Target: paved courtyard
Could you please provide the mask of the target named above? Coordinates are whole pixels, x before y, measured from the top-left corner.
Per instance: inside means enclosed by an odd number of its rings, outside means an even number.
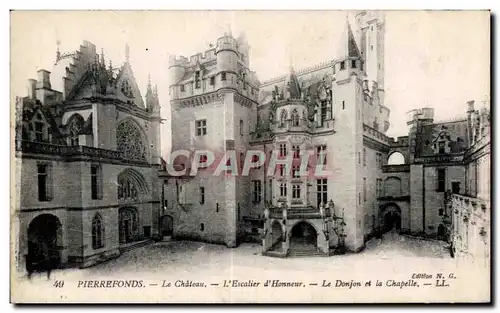
[[[329,270],[340,270],[354,266],[362,266],[372,263],[389,262],[396,266],[417,260],[422,263],[439,263],[451,259],[444,242],[423,240],[399,235],[394,233],[386,233],[382,239],[374,238],[367,242],[366,247],[362,252],[328,257],[292,258],[281,258],[265,257],[260,254],[261,246],[257,244],[243,244],[236,248],[230,249],[224,246],[199,242],[183,241],[159,242],[131,250],[122,254],[119,258],[88,268],[76,271],[72,269],[55,271],[53,276],[68,279],[77,273],[91,277],[134,275],[141,274],[159,274],[163,277],[184,275],[193,276],[210,274],[223,276],[232,275],[236,269],[248,268],[253,271],[268,271],[279,272],[284,270],[291,271],[301,271],[305,268],[316,271]]]
[[[455,273],[465,279],[456,282],[464,283],[487,275],[479,276],[468,268],[460,272],[458,260],[451,258],[443,242],[422,240],[387,232],[382,239],[373,239],[367,242],[366,247],[361,253],[327,257],[293,258],[276,258],[261,256],[259,244],[243,244],[237,248],[229,249],[225,246],[185,241],[160,242],[141,247],[124,253],[119,258],[85,269],[68,269],[54,271],[50,280],[40,273],[30,280],[24,279],[20,282],[24,296],[32,298],[33,294],[41,297],[42,301],[53,301],[54,297],[61,300],[76,301],[83,298],[103,302],[123,301],[124,297],[131,302],[235,302],[244,301],[272,302],[278,300],[288,302],[312,302],[379,301],[391,301],[391,294],[386,288],[397,291],[399,300],[415,301],[413,288],[404,289],[385,287],[388,281],[407,282],[418,274],[429,274],[434,275],[431,281],[434,285],[436,273]],[[385,292],[366,293],[354,288],[322,288],[325,280],[337,285],[339,280],[344,281],[348,287],[351,281],[368,282],[383,281]],[[250,284],[278,281],[297,282],[301,285],[298,293],[288,288],[221,288],[226,284],[239,283]],[[141,280],[144,288],[81,288],[79,284],[95,281],[99,283],[104,280],[118,281],[131,280]],[[443,291],[452,299],[455,289],[448,288],[436,293],[429,289],[428,293],[421,294],[426,301],[431,301],[434,296],[443,298]],[[54,281],[65,282],[64,288],[54,288]],[[170,282],[172,288],[162,288]],[[192,287],[200,283],[202,288]],[[465,288],[457,284],[455,288]]]

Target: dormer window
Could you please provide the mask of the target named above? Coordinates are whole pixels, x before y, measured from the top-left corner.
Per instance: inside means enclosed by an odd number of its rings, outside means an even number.
[[[37,142],[41,142],[44,141],[44,123],[40,122],[35,122],[34,125],[35,125],[34,130],[35,128],[35,139]]]
[[[357,67],[356,64],[356,60],[351,60],[351,68],[356,68]]]
[[[215,77],[213,76],[211,77],[210,78],[210,84],[211,86],[215,85]]]
[[[344,70],[345,68],[345,61],[341,61],[343,62],[340,62],[340,70]]]
[[[442,141],[438,143],[439,152],[437,153],[441,154],[444,154],[445,152],[445,143],[446,142]]]

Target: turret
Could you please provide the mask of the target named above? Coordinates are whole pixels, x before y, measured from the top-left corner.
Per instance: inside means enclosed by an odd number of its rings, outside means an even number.
[[[221,82],[220,85],[222,87],[236,87],[237,77],[238,73],[237,68],[237,61],[238,57],[237,42],[230,34],[226,33],[224,36],[217,39],[216,57],[217,59],[217,80]]]
[[[178,56],[169,56],[169,82],[170,96],[174,99],[179,97],[180,92],[178,84],[183,78],[186,72],[186,66],[189,62],[188,59],[182,56],[176,57]]]
[[[242,33],[238,36],[237,41],[241,59],[243,63],[246,67],[250,67],[250,57],[249,55],[250,51],[250,47],[246,38],[246,34]]]
[[[383,11],[363,11],[355,15],[356,25],[356,40],[359,46],[361,54],[364,60],[364,69],[371,87],[370,91],[377,94],[380,104],[384,104],[384,79],[385,73],[384,54],[384,50],[385,41],[384,37],[385,31],[385,19]],[[375,89],[374,82],[378,83]]]
[[[416,126],[419,121],[422,124],[431,124],[433,123],[434,115],[434,109],[432,108],[422,108],[418,109],[414,109],[408,112],[407,115],[407,125],[410,127]]]

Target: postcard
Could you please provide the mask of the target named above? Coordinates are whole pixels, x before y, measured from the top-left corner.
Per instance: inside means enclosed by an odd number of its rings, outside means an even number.
[[[263,11],[15,11],[11,11],[11,303],[491,303],[490,18],[490,11]]]

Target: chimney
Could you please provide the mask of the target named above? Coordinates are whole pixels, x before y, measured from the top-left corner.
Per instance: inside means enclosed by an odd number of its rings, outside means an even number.
[[[36,92],[37,80],[33,79],[28,79],[28,97],[33,100],[36,100]]]
[[[51,89],[50,78],[50,72],[46,70],[42,69],[40,70],[38,70],[38,80],[37,89]]]

